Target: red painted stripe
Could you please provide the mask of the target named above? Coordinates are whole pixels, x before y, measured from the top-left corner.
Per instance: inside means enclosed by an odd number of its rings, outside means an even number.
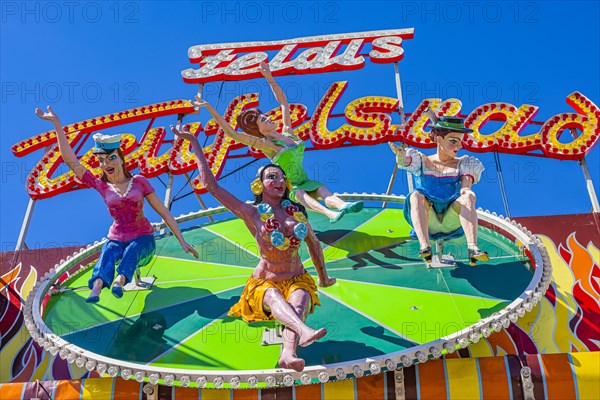
[[[189,388],[175,387],[174,390],[174,400],[198,400],[199,396],[198,389],[193,388]]]
[[[540,355],[543,364],[546,380],[548,399],[576,399],[576,394],[574,381],[569,359],[567,354],[550,354],[548,355]]]
[[[321,384],[313,384],[309,385],[297,386],[295,389],[295,400],[322,400],[321,392],[321,388],[322,388]],[[265,398],[263,397],[261,400]]]
[[[380,373],[381,374],[367,376],[356,380],[356,384],[357,400],[364,400],[383,399],[385,395],[384,374]]]
[[[116,378],[115,383],[113,387],[113,400],[137,400],[139,397],[143,387],[141,383],[133,380],[125,380],[120,378]]]
[[[249,389],[247,390],[233,390],[233,400],[258,400],[259,398],[259,393],[258,389]]]
[[[433,360],[417,366],[418,370],[418,376],[419,380],[417,383],[419,386],[420,399],[426,400],[430,399],[434,400],[447,398],[446,379],[443,360]]]
[[[276,391],[277,390],[270,388],[272,389],[261,389],[261,400],[277,400]]]
[[[511,388],[510,378],[507,376],[506,361],[504,357],[486,357],[482,358],[478,358],[480,379],[482,388],[482,397],[485,399],[489,398],[492,399],[510,398]]]

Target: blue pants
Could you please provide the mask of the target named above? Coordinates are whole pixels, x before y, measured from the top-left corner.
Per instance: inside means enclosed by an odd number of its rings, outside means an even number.
[[[103,283],[103,287],[110,287],[115,277],[115,264],[120,263],[116,269],[118,275],[124,275],[127,283],[131,282],[134,273],[136,268],[144,266],[148,264],[154,255],[156,247],[155,240],[153,235],[144,235],[127,242],[123,242],[109,239],[104,245],[99,258],[95,266],[91,277],[88,283],[89,288],[92,289],[94,283],[97,278],[101,279]]]

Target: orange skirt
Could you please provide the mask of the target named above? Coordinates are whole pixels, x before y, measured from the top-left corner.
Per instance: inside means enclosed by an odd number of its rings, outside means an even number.
[[[274,288],[280,291],[283,296],[287,301],[291,293],[298,289],[306,290],[311,296],[310,308],[309,313],[313,313],[315,305],[320,305],[317,293],[317,287],[313,278],[305,271],[304,273],[287,280],[276,282],[269,280],[255,278],[251,275],[246,283],[242,294],[239,301],[229,309],[228,315],[234,317],[240,317],[246,322],[254,322],[270,320],[275,320],[270,313],[266,313],[263,307],[263,298],[267,289]]]

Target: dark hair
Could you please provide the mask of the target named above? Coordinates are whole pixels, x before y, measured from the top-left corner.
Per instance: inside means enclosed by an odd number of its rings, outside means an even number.
[[[280,170],[287,179],[285,172],[281,166],[271,163],[260,167],[257,171],[255,179],[263,180],[263,175],[265,170],[270,167],[274,167]],[[292,204],[297,206],[302,213],[307,217],[308,217],[305,207],[301,204],[293,201],[289,198],[289,190],[286,185],[285,191],[282,197],[282,200],[289,200]],[[254,195],[255,199],[253,204],[256,205],[262,203],[262,193],[258,195]]]
[[[430,140],[434,142],[437,137],[445,138],[448,134],[453,133],[466,134],[466,133],[453,130],[451,130],[434,128],[430,130],[429,135]]]
[[[254,109],[243,110],[236,118],[238,127],[248,134],[257,137],[264,137],[261,133],[257,123],[259,118],[262,113],[258,108],[252,108]]]
[[[129,179],[133,177],[133,175],[127,170],[125,161],[125,157],[122,152],[120,148],[118,148],[108,153],[100,153],[95,155],[97,156],[100,154],[104,154],[108,157],[111,154],[116,152],[122,161],[122,165],[124,176]],[[109,182],[105,172],[104,171],[100,179],[104,182]]]

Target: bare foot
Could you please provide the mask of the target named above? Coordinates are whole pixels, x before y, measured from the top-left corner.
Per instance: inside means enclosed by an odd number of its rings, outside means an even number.
[[[281,368],[292,369],[298,372],[300,372],[304,369],[305,363],[304,359],[298,358],[293,352],[282,351],[281,356],[278,363]]]
[[[318,286],[325,288],[334,285],[336,282],[336,278],[333,278],[328,276],[323,280],[321,280],[320,276],[318,279]]]
[[[324,328],[320,328],[322,329],[316,330],[316,331],[311,329],[312,332],[310,332],[307,334],[301,336],[298,344],[302,347],[305,347],[310,345],[315,341],[323,337],[327,334],[327,330]]]

